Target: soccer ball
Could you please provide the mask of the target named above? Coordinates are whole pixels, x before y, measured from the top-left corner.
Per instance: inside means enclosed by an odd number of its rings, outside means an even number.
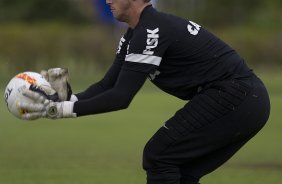
[[[11,113],[15,116],[20,119],[23,114],[27,113],[26,111],[18,107],[19,102],[31,103],[33,101],[27,97],[26,97],[22,95],[22,91],[26,89],[29,89],[31,85],[32,85],[39,88],[42,86],[52,87],[51,86],[44,78],[41,74],[34,72],[24,72],[17,75],[11,79],[6,88],[4,96],[7,107],[10,113]]]

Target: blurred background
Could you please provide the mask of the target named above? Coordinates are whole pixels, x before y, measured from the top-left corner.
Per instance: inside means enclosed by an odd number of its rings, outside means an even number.
[[[7,110],[4,99],[0,101],[0,184],[110,184],[144,184],[146,176],[141,166],[142,156],[142,150],[145,144],[155,131],[185,103],[161,92],[148,82],[135,98],[129,109],[125,111],[65,120],[54,121],[43,119],[31,122],[24,122],[13,117]],[[101,78],[113,61],[119,40],[126,29],[126,25],[116,22],[113,18],[104,0],[0,0],[0,89],[3,93],[6,85],[10,79],[18,73],[25,71],[38,71],[54,67],[64,67],[69,69],[70,79],[74,93],[82,90]],[[272,107],[271,115],[268,123],[265,128],[225,165],[214,173],[204,178],[203,183],[216,184],[254,183],[258,184],[273,183],[281,183],[282,179],[282,133],[281,112],[282,104],[282,0],[154,0],[153,4],[157,9],[195,21],[215,34],[237,50],[246,61],[264,81],[270,92]],[[147,101],[151,102],[148,107]]]
[[[1,65],[0,72],[1,82],[5,81],[15,74],[22,71],[29,70],[39,70],[51,67],[66,67],[78,77],[82,77],[90,80],[98,76],[100,77],[113,61],[115,50],[122,33],[126,30],[126,26],[115,21],[112,17],[111,13],[104,0],[58,0],[54,1],[44,0],[0,0],[0,61]],[[282,0],[250,0],[246,1],[242,0],[230,0],[232,1],[218,0],[209,1],[207,0],[154,0],[153,3],[159,10],[174,14],[194,21],[207,28],[225,41],[238,51],[246,60],[250,66],[256,69],[270,70],[276,69],[282,65],[282,56],[281,52],[282,44]]]

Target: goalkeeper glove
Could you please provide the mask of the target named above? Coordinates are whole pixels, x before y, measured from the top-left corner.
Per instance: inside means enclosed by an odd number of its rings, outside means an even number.
[[[59,99],[61,101],[69,101],[69,100],[73,101],[77,101],[77,99],[74,94],[73,96],[72,94],[72,90],[70,85],[68,81],[69,79],[68,70],[63,68],[52,68],[45,71],[46,70],[41,71],[41,75],[50,83],[52,88],[58,93]]]
[[[21,102],[17,105],[26,112],[22,116],[23,121],[24,120],[34,120],[40,118],[48,118],[52,119],[67,118],[72,118],[76,117],[76,113],[73,113],[73,110],[74,102],[67,101],[61,102],[54,102],[51,100],[49,100],[44,96],[36,92],[29,90],[25,90],[22,94],[27,97],[31,99],[34,103],[29,103]]]

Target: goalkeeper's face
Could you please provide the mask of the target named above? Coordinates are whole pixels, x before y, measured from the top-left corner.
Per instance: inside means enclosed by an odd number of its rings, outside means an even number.
[[[132,0],[106,0],[106,2],[110,7],[112,13],[115,18],[119,21],[124,22],[128,22],[129,18],[130,18],[129,13],[130,15],[130,10],[132,7]]]

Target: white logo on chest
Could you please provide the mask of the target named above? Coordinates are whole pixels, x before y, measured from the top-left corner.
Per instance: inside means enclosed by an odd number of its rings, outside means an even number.
[[[146,48],[143,52],[143,54],[148,55],[153,55],[154,53],[155,52],[151,50],[155,48],[158,46],[159,33],[158,35],[159,29],[160,28],[155,28],[157,29],[151,30],[147,29],[147,43],[146,41],[147,45]]]

